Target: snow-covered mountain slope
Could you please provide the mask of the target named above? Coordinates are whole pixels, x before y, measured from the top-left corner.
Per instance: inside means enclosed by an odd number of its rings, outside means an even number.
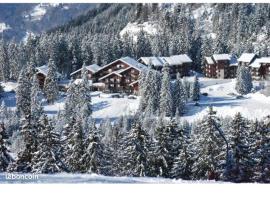
[[[3,33],[4,38],[9,39],[14,39],[19,41],[27,35],[27,33],[39,34],[57,26],[62,25],[74,18],[85,13],[97,4],[63,4],[57,3],[53,4],[49,3],[33,4],[17,4],[19,3],[11,4],[0,4],[0,32],[4,32]]]

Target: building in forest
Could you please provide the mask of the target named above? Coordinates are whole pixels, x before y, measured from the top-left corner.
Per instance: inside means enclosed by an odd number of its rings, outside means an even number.
[[[237,57],[233,55],[225,54],[215,54],[210,57],[205,57],[205,61],[204,72],[205,76],[211,78],[219,78],[223,79],[230,78],[235,78],[238,65]]]
[[[189,76],[190,71],[192,68],[192,63],[193,63],[189,56],[185,54],[180,54],[182,55],[175,55],[168,57],[140,57],[138,61],[143,64],[151,67],[154,69],[161,71],[163,66],[166,65],[167,65],[171,68],[170,69],[171,78],[175,79],[178,72],[179,74],[180,72],[181,77],[185,76]]]
[[[253,79],[260,80],[270,80],[270,57],[261,57],[263,58],[258,58],[253,61],[249,66]]]
[[[45,81],[46,78],[49,70],[48,65],[44,65],[40,67],[37,67],[36,70],[36,75],[39,82],[40,87],[43,88]],[[60,80],[61,78],[61,74],[57,72],[57,79]]]
[[[105,84],[105,91],[108,92],[122,92],[130,94],[133,93],[137,93],[138,91],[138,82],[139,76],[142,71],[142,70],[146,70],[148,68],[146,66],[133,59],[129,57],[125,57],[118,59],[106,65],[101,68],[96,72],[96,76],[99,77],[97,81]]]
[[[238,62],[238,66],[240,67],[244,66],[247,67],[252,63],[254,62],[257,57],[258,59],[258,56],[256,54],[252,53],[244,53],[239,57]]]
[[[94,81],[92,82],[96,82],[98,79],[97,75],[96,77],[96,72],[101,68],[100,66],[96,64],[91,64],[93,65],[85,66],[85,67],[87,71],[88,77],[88,79]],[[74,79],[81,79],[82,77],[81,71],[82,73],[82,68],[79,69],[71,73],[70,76]]]

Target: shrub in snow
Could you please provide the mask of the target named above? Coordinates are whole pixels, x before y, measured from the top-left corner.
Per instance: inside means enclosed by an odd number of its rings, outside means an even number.
[[[242,95],[244,95],[250,93],[252,88],[253,88],[252,79],[251,74],[248,68],[244,67],[238,67],[237,73],[236,82],[235,88],[238,93]]]

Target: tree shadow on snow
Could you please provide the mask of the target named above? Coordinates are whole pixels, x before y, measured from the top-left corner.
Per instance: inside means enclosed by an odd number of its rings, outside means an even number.
[[[101,110],[105,108],[109,107],[109,105],[108,101],[102,101],[97,103],[96,103],[92,105],[92,109],[93,113],[95,111]]]

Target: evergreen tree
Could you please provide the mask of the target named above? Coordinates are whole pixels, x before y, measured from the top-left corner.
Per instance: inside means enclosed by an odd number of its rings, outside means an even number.
[[[8,136],[5,130],[4,124],[2,123],[1,122],[0,129],[0,172],[5,172],[7,168],[9,165],[13,160],[9,152],[8,147],[8,141],[7,143]]]
[[[141,129],[141,124],[138,123],[134,125],[130,132],[124,139],[123,146],[124,144],[122,151],[123,151],[122,155],[124,156],[122,162],[125,163],[124,166],[124,174],[129,176],[133,176],[142,177],[147,176],[149,173],[149,164],[148,152],[149,138],[147,134],[144,130]]]
[[[44,86],[44,90],[48,103],[54,103],[58,96],[58,90],[57,75],[57,71],[55,63],[53,59],[51,58],[49,59],[48,68],[48,73],[45,80]]]
[[[199,81],[197,76],[195,76],[194,79],[191,89],[191,96],[192,100],[196,102],[200,100],[200,88]]]
[[[207,116],[204,117],[202,121],[201,120],[197,126],[192,135],[192,143],[193,147],[192,149],[193,155],[193,159],[194,163],[192,167],[192,175],[194,179],[213,179],[218,180],[222,174],[226,159],[225,142],[219,130],[220,126],[219,124],[219,120],[216,116],[216,114],[210,106]]]
[[[251,146],[249,138],[250,134],[250,127],[248,126],[248,122],[242,117],[240,113],[237,113],[232,121],[231,126],[228,132],[230,133],[229,138],[230,136],[230,145],[232,152],[233,166],[231,167],[231,171],[227,172],[227,178],[232,181],[239,182],[244,182],[249,181],[252,176],[252,169],[254,162],[252,159],[252,153]]]
[[[33,81],[31,91],[31,115],[37,122],[43,112],[43,108],[41,104],[41,94],[42,96],[39,86],[39,82],[37,78],[37,76],[33,76]]]
[[[1,40],[0,43],[0,79],[5,82],[9,80],[10,78],[10,73],[9,58],[7,46],[3,40]]]
[[[167,116],[172,116],[172,100],[171,87],[170,76],[169,67],[166,65],[165,65],[162,70],[163,75],[162,76],[161,89],[160,98],[160,102],[159,106],[160,114]]]
[[[173,89],[173,112],[175,116],[176,114],[176,112],[181,115],[182,114],[184,113],[185,105],[185,93],[180,76],[179,72],[177,75],[177,78],[173,86],[174,86]]]
[[[237,71],[236,83],[235,88],[238,93],[242,95],[248,94],[251,90],[253,86],[252,82],[252,78],[250,73],[248,69],[245,67],[239,67]]]
[[[60,143],[60,139],[59,135],[54,132],[53,129],[51,122],[47,119],[47,117],[43,114],[39,124],[41,127],[40,126],[40,131],[38,137],[38,144],[37,151],[34,153],[32,161],[32,172],[35,173],[55,173],[60,172],[62,171],[59,160],[59,156],[57,155],[58,151],[58,147]]]

